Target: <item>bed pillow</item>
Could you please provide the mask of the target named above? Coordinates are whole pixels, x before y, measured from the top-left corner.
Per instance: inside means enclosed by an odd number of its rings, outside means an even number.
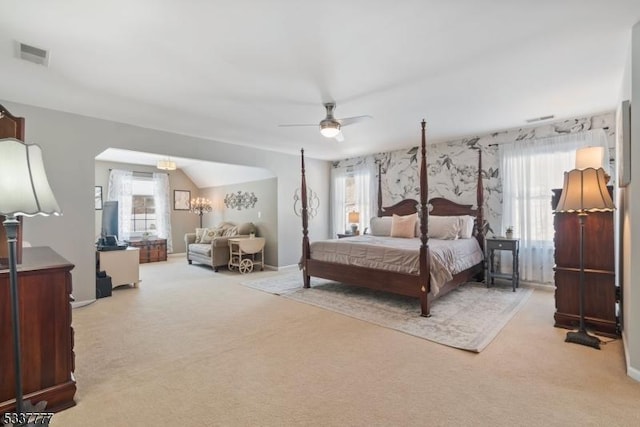
[[[464,239],[473,238],[473,233],[475,222],[475,217],[468,215],[462,215],[458,217],[459,221],[459,238]]]
[[[404,216],[400,216],[395,214],[392,216],[391,231],[391,237],[409,238],[413,238],[415,235],[415,225],[418,218],[417,213],[412,214]]]
[[[388,217],[375,217],[371,218],[370,223],[371,234],[374,236],[390,236],[391,232],[392,218],[387,216]]]
[[[458,238],[460,229],[459,220],[458,216],[431,216],[430,214],[428,221],[428,237],[431,238],[446,240],[454,240]]]

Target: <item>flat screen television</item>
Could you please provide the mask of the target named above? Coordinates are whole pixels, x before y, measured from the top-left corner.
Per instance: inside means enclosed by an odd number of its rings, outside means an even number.
[[[101,231],[103,236],[118,236],[118,201],[106,201],[103,203],[102,218]]]

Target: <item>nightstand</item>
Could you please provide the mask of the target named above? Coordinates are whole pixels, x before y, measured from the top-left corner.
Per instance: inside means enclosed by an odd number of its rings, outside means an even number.
[[[485,238],[485,253],[486,257],[485,268],[485,281],[488,286],[494,284],[494,278],[508,279],[512,281],[512,288],[514,293],[519,284],[519,267],[518,263],[519,249],[519,239],[509,239],[501,237]],[[495,271],[494,254],[495,250],[502,251],[510,251],[512,254],[512,273],[510,274],[499,273]]]

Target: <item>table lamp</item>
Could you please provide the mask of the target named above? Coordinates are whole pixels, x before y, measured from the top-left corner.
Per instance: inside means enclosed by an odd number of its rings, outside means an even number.
[[[0,215],[7,217],[3,223],[7,233],[10,277],[10,294],[12,314],[16,400],[16,413],[24,413],[20,343],[19,304],[16,251],[18,224],[17,216],[54,215],[60,215],[60,209],[49,185],[44,166],[40,147],[33,144],[26,144],[14,138],[0,139],[0,196]]]
[[[357,234],[359,221],[360,220],[359,216],[359,212],[355,211],[353,211],[348,213],[348,222],[352,224],[351,225],[352,234]]]

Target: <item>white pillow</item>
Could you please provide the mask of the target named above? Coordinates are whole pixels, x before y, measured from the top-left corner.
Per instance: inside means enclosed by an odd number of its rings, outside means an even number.
[[[417,213],[412,214],[404,216],[393,214],[392,218],[391,233],[391,237],[412,238],[415,236],[415,224],[418,218]]]
[[[474,229],[475,221],[475,217],[468,215],[463,215],[458,217],[459,219],[459,238],[463,239],[472,238]]]
[[[374,236],[391,236],[392,217],[386,216],[384,217],[375,217],[371,218],[370,223],[371,234]]]
[[[456,216],[431,216],[430,214],[428,221],[428,237],[431,238],[446,240],[453,240],[457,239],[460,231],[459,218]]]
[[[204,234],[207,229],[205,228],[196,228],[195,231],[196,236],[195,239],[195,243],[201,243],[202,238]]]

